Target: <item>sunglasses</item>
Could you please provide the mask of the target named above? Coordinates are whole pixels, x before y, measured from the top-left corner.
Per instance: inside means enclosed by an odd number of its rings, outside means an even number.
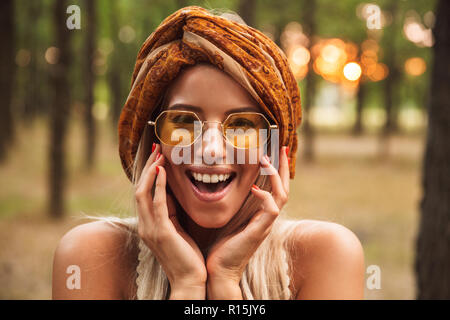
[[[230,114],[223,122],[215,121],[201,121],[197,114],[191,111],[177,110],[165,110],[159,114],[157,118],[153,121],[148,121],[148,124],[154,126],[156,137],[163,143],[170,146],[177,146],[186,147],[192,145],[202,134],[206,123],[216,123],[220,124],[223,137],[236,148],[245,149],[258,148],[263,145],[269,140],[271,129],[276,129],[278,125],[272,125],[266,117],[262,113],[254,112],[243,112]]]

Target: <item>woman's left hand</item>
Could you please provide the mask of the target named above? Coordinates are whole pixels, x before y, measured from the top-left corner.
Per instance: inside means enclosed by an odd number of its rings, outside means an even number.
[[[212,282],[221,283],[222,287],[238,286],[244,270],[250,258],[270,232],[273,223],[278,216],[281,209],[288,200],[289,188],[289,171],[288,148],[282,146],[280,154],[280,162],[279,171],[271,164],[268,157],[264,156],[261,160],[261,166],[266,169],[269,176],[272,188],[272,193],[262,190],[255,186],[251,188],[252,194],[263,201],[260,208],[242,231],[219,240],[211,249],[206,260],[206,266],[208,274],[208,286],[212,288]],[[220,298],[228,299],[225,296]]]

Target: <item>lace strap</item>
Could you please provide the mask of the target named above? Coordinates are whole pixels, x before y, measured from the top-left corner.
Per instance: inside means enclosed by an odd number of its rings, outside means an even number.
[[[138,248],[139,246],[138,263],[136,270],[137,274],[136,281],[137,290],[136,295],[138,300],[142,300],[146,298],[146,292],[145,279],[147,278],[146,273],[146,264],[148,264],[149,259],[151,252],[149,249],[141,239],[139,239]]]

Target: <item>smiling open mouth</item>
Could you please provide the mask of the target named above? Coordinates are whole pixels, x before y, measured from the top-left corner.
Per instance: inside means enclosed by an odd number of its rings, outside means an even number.
[[[235,173],[223,174],[213,174],[201,173],[189,171],[188,174],[189,178],[194,186],[198,189],[199,192],[204,193],[216,193],[221,191],[225,189],[231,182],[235,178]]]

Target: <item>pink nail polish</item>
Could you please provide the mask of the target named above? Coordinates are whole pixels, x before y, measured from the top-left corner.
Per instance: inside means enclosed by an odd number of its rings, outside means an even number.
[[[156,175],[160,174],[159,173],[159,168],[160,167],[156,166]]]

